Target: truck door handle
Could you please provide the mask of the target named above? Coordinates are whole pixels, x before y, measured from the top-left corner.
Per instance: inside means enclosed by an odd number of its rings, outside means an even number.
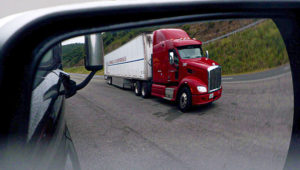
[[[163,72],[160,70],[156,71],[159,72]]]

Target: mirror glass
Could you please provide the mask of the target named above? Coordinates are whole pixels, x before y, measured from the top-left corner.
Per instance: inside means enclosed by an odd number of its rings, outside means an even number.
[[[203,21],[189,23],[180,23],[122,30],[109,31],[102,33],[104,54],[104,68],[96,73],[91,82],[74,96],[66,100],[58,91],[65,89],[60,74],[67,75],[79,84],[91,73],[84,68],[85,48],[84,35],[61,42],[61,55],[53,55],[53,49],[44,55],[37,73],[33,92],[29,140],[45,132],[36,130],[46,112],[50,114],[53,123],[61,112],[61,107],[65,99],[65,117],[82,169],[243,169],[283,169],[290,141],[293,118],[293,88],[288,56],[281,35],[272,19],[231,19],[227,20]],[[168,52],[173,49],[177,59],[178,67],[171,67],[168,63],[169,57]],[[204,53],[209,50],[209,59]]]
[[[103,42],[101,35],[102,34],[94,34],[90,35],[86,35],[85,38],[85,54],[86,52],[85,59],[85,68],[88,70],[97,70],[102,69],[103,65],[103,59],[104,55]]]

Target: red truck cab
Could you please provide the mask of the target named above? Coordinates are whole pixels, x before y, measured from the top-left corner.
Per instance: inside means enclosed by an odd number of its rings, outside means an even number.
[[[202,47],[202,42],[198,40],[192,39],[189,36],[184,30],[178,29],[161,29],[153,32],[153,38],[152,70],[152,77],[151,95],[164,98],[165,99],[178,102],[179,110],[186,111],[193,105],[200,105],[210,103],[220,98],[222,93],[221,78],[221,68],[218,63],[206,57],[204,57]]]

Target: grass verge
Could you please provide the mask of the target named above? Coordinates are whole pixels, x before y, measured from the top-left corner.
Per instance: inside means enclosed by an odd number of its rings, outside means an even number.
[[[76,67],[64,68],[64,71],[68,73],[73,73],[84,74],[88,74],[91,72],[87,70],[86,70],[84,66],[78,66]],[[96,75],[104,75],[104,69],[98,71],[97,70]]]
[[[212,59],[219,63],[222,67],[222,75],[238,75],[248,73],[258,72],[274,68],[287,63],[289,61],[285,46],[279,31],[276,26],[272,20],[267,20],[258,25],[215,42],[203,45],[203,49],[209,51],[210,57]],[[88,74],[90,71],[85,70],[84,66],[78,66],[63,69],[67,72],[72,73]],[[96,73],[96,75],[104,75],[103,70],[101,70]]]
[[[223,75],[231,75],[245,73],[255,72],[272,68],[288,63],[289,59],[286,51],[284,43],[278,29],[272,20],[267,20],[262,23],[256,26],[241,32],[235,34],[228,37],[212,43],[204,45],[203,48],[204,50],[208,50],[210,54],[210,58],[214,60],[219,63],[222,67],[222,71]]]

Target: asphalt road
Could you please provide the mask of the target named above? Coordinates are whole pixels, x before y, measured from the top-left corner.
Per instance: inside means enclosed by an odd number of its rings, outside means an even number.
[[[232,79],[223,79],[223,94],[221,98],[209,106],[194,107],[191,112],[183,114],[177,108],[175,104],[158,98],[145,99],[135,96],[132,91],[120,89],[116,87],[107,85],[101,76],[94,78],[90,84],[76,95],[66,101],[66,113],[67,123],[78,154],[82,169],[218,169],[228,169],[232,170],[249,169],[258,169],[271,170],[282,169],[284,164],[290,140],[293,115],[293,96],[291,75],[288,68],[285,73],[270,74],[265,72],[248,75],[240,76],[233,76]],[[83,75],[71,75],[75,80],[79,81],[83,80]],[[280,67],[272,71],[273,73],[284,68]],[[245,80],[240,80],[245,76],[249,77]]]
[[[266,80],[268,79],[272,79],[280,77],[285,75],[286,74],[290,74],[290,69],[289,64],[285,64],[276,68],[261,72],[254,73],[250,74],[246,74],[231,76],[225,76],[222,78],[223,82],[233,82],[231,83],[247,82],[260,81],[264,79]]]

